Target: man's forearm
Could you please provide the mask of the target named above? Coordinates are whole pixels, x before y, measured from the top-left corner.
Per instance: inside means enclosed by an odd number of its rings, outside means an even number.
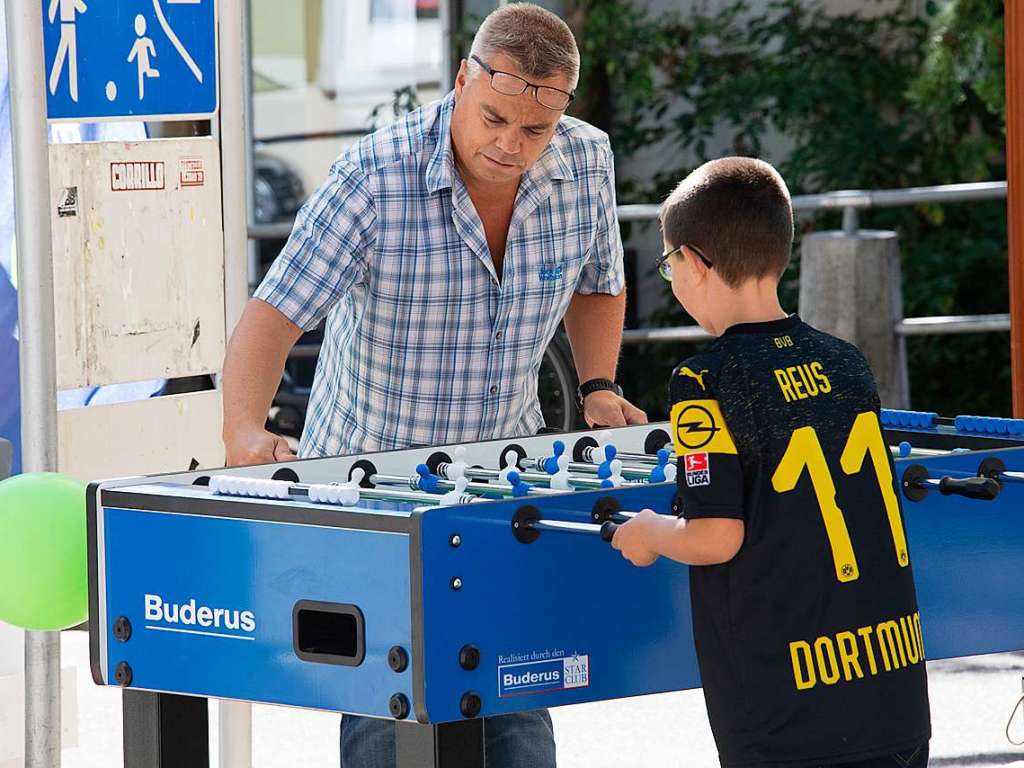
[[[228,344],[223,373],[224,421],[223,428],[225,436],[237,430],[251,428],[263,428],[269,409],[280,382],[288,352],[298,339],[302,331],[271,306],[259,300],[250,300]]]
[[[625,290],[616,296],[605,294],[575,294],[565,315],[564,321],[580,383],[596,378],[614,379],[620,350],[625,313]]]

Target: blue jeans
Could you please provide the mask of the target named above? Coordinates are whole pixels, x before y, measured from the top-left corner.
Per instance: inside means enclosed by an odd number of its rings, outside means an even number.
[[[554,768],[556,764],[552,723],[547,709],[485,718],[485,748],[487,768]],[[342,717],[340,741],[341,753],[341,768],[396,768],[394,721],[349,715]]]

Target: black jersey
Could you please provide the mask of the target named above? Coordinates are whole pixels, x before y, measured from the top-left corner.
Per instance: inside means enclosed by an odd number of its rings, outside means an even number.
[[[690,567],[694,635],[709,716],[723,766],[833,763],[892,753],[928,740],[930,731],[924,652],[912,571],[891,455],[879,426],[879,401],[872,373],[863,355],[854,346],[809,327],[795,315],[782,320],[733,326],[707,350],[675,368],[670,385],[671,418],[678,461],[676,510],[688,519],[714,517],[739,518],[745,522],[745,541],[736,556],[724,565]]]

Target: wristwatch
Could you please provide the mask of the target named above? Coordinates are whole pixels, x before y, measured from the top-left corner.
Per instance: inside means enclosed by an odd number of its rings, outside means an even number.
[[[579,385],[577,389],[577,402],[580,408],[583,409],[583,402],[585,397],[590,394],[599,391],[611,391],[621,397],[623,394],[623,390],[619,385],[612,381],[607,379],[598,378],[589,380]]]

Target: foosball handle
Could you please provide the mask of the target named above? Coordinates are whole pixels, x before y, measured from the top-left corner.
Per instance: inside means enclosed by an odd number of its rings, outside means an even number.
[[[1000,485],[997,480],[986,477],[974,477],[959,479],[944,477],[939,481],[939,490],[942,495],[959,495],[974,499],[987,500],[993,500],[999,495]]]
[[[607,521],[602,524],[600,531],[600,535],[603,540],[610,543],[613,539],[615,532],[619,529],[620,524],[611,521]]]

